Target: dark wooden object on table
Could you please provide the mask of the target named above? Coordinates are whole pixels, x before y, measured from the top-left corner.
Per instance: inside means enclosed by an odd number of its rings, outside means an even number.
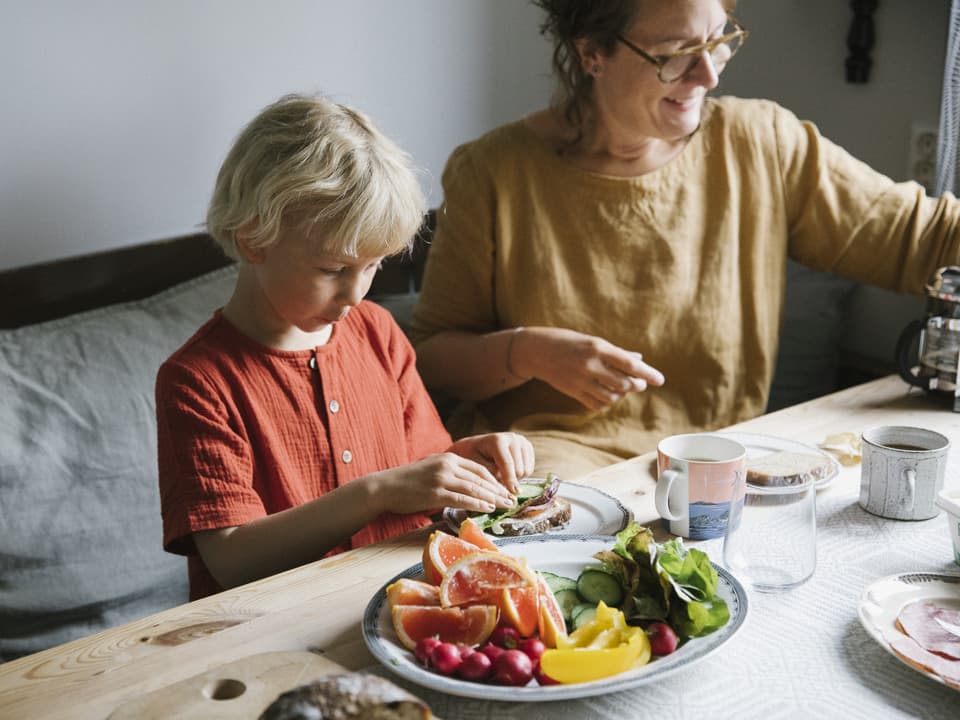
[[[857,84],[864,84],[868,82],[872,63],[871,52],[875,44],[875,36],[873,16],[878,6],[878,0],[851,0],[851,6],[854,16],[847,38],[847,45],[851,53],[846,60],[846,82]]]
[[[0,271],[0,328],[13,328],[54,319],[98,307],[145,298],[171,286],[227,265],[231,262],[208,235],[201,233]],[[419,289],[430,241],[435,225],[435,212],[430,210],[418,234],[411,253],[389,258],[376,276],[368,296],[374,298],[388,294],[414,292]]]

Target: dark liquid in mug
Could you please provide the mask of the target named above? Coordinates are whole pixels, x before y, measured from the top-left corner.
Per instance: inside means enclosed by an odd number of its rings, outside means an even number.
[[[899,443],[887,443],[882,446],[890,449],[912,451],[925,451],[929,449],[929,448],[924,447],[911,444]]]

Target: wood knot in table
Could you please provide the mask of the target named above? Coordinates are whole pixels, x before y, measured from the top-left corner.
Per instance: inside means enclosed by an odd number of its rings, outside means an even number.
[[[229,618],[203,622],[181,627],[153,636],[144,636],[140,638],[141,642],[155,645],[172,646],[179,645],[208,636],[220,631],[243,623],[249,620],[254,616],[240,618]]]

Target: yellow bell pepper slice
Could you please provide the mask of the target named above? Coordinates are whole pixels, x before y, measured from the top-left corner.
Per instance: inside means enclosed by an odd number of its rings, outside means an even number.
[[[641,628],[628,625],[622,612],[600,602],[594,620],[582,626],[569,636],[558,640],[556,649],[547,650],[541,658],[541,668],[545,674],[561,683],[573,683],[586,682],[621,673],[633,667],[648,663],[651,655],[649,639]]]
[[[568,636],[557,640],[557,649],[565,649],[591,647],[613,647],[620,644],[619,632],[628,627],[622,611],[609,607],[601,601],[597,606],[595,619],[583,625]]]
[[[625,641],[614,647],[591,648],[551,649],[545,651],[540,660],[542,671],[551,678],[561,683],[579,683],[588,682],[621,673],[635,666],[646,664],[650,658],[650,646],[648,638],[641,628],[630,628],[625,634]]]

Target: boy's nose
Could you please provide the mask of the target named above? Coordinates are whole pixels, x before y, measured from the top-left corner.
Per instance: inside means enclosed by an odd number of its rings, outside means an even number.
[[[357,305],[362,300],[366,293],[369,285],[359,278],[354,278],[346,282],[339,293],[340,299],[344,304],[352,307]]]

